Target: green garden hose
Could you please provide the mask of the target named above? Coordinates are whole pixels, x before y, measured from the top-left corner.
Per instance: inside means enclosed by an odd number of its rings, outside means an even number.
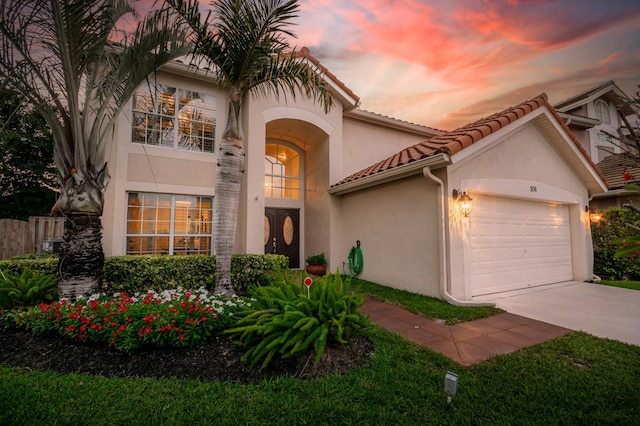
[[[360,247],[360,242],[361,241],[357,240],[357,246],[351,248],[348,256],[349,270],[350,270],[349,275],[355,277],[359,275],[362,271],[364,266],[363,263],[363,256],[362,251]],[[346,271],[344,271],[344,262],[343,264],[343,271],[346,276]]]

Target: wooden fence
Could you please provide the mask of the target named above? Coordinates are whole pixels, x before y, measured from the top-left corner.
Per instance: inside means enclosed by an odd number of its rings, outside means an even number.
[[[41,253],[44,241],[56,238],[62,238],[64,231],[64,218],[58,217],[30,217],[28,222],[11,219],[0,219],[0,259],[5,259],[14,256]]]

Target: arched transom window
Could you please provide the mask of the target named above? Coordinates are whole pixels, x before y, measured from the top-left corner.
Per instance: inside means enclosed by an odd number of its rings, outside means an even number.
[[[601,121],[602,124],[611,124],[611,120],[609,106],[605,102],[601,100],[597,100],[595,104],[596,118]]]
[[[292,148],[276,143],[270,143],[266,145],[265,158],[265,198],[272,198],[300,199],[301,181],[300,154]]]

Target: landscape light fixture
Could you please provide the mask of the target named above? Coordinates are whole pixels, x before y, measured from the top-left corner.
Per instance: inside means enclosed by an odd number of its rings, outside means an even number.
[[[463,217],[469,217],[471,209],[473,199],[468,195],[466,191],[461,191],[457,189],[453,189],[453,197],[460,207]]]
[[[458,380],[458,374],[448,371],[445,376],[444,387],[445,392],[447,395],[447,402],[451,404],[452,396],[456,395]]]

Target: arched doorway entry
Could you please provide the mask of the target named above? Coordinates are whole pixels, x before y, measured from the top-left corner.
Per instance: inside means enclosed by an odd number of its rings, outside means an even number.
[[[269,253],[286,255],[289,259],[289,268],[295,269],[300,267],[300,230],[300,221],[301,211],[304,204],[303,195],[303,151],[293,144],[278,139],[268,139],[265,148],[265,168],[264,195],[266,201],[264,223],[264,235],[265,253]]]

